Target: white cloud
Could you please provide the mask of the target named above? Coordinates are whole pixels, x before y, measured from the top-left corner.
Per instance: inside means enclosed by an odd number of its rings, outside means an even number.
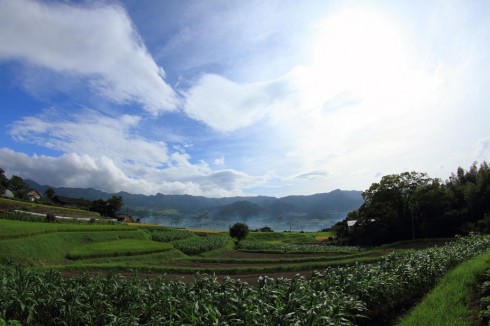
[[[460,50],[456,43],[437,49],[436,53],[453,52],[451,63],[444,57],[425,57],[412,42],[415,36],[409,36],[405,25],[379,11],[361,6],[354,9],[336,12],[318,24],[310,39],[309,62],[292,68],[289,73],[273,80],[253,83],[243,83],[215,75],[204,75],[186,94],[186,112],[192,117],[219,131],[230,132],[265,121],[259,153],[268,152],[262,147],[269,146],[268,151],[275,154],[261,159],[276,178],[284,181],[282,193],[311,193],[324,191],[330,188],[365,189],[377,179],[373,177],[378,171],[396,173],[411,170],[427,172],[435,177],[445,178],[459,165],[465,165],[476,156],[469,149],[480,139],[476,157],[487,155],[486,129],[482,126],[488,115],[487,105],[483,104],[488,97],[482,88],[475,86],[472,76],[482,76],[475,63],[482,67],[489,65],[478,56],[467,56],[468,49],[477,45],[482,52],[489,46],[471,43]],[[431,51],[433,40],[430,35],[417,35],[423,38]],[[328,171],[328,175],[317,174],[316,171]],[[468,105],[476,115],[469,114]],[[277,138],[269,142],[271,135]],[[462,51],[460,56],[454,52]]]
[[[228,132],[249,126],[266,117],[276,104],[276,100],[285,101],[284,96],[287,96],[286,84],[280,81],[274,81],[263,83],[256,83],[242,84],[231,81],[218,75],[206,74],[200,78],[198,82],[187,92],[186,97],[184,110],[190,117],[203,122],[212,128],[219,131]]]
[[[158,66],[148,52],[124,9],[118,5],[93,4],[86,6],[35,2],[30,0],[1,0],[0,5],[0,60],[19,60],[35,66],[46,68],[60,73],[88,78],[92,89],[117,103],[137,102],[152,114],[176,109],[179,100],[172,88],[164,80],[165,74],[162,68]]]
[[[216,158],[213,163],[215,164],[213,165],[220,166],[224,166],[225,164],[225,160],[224,156],[219,157],[221,158]]]
[[[265,181],[264,179],[250,176],[233,170],[217,171],[212,171],[208,169],[195,169],[184,159],[173,168],[161,169],[147,166],[138,177],[129,177],[122,167],[107,156],[95,157],[85,154],[81,155],[73,153],[66,154],[56,157],[41,155],[28,155],[5,148],[0,148],[0,166],[5,170],[7,175],[18,175],[25,179],[32,179],[39,183],[58,187],[62,186],[69,187],[93,188],[109,192],[125,191],[130,193],[152,195],[157,193],[172,194],[185,194],[212,197],[218,197],[244,195],[243,189],[253,187]],[[173,174],[176,170],[180,171],[180,177]]]
[[[65,153],[58,157],[42,155],[25,155],[6,148],[0,149],[0,165],[8,174],[17,174],[23,177],[32,179],[40,183],[55,186],[80,187],[90,187],[111,192],[126,191],[131,193],[154,194],[159,192],[166,194],[185,194],[215,197],[243,195],[245,190],[264,182],[264,178],[251,176],[235,170],[213,170],[206,162],[201,161],[196,164],[191,163],[191,157],[180,147],[170,154],[165,143],[146,139],[138,135],[141,120],[139,116],[124,115],[114,118],[103,115],[93,110],[86,109],[69,116],[60,114],[53,108],[37,116],[27,116],[12,124],[8,132],[17,141],[46,147]]]
[[[483,160],[490,160],[490,137],[486,137],[477,141],[476,150],[475,156],[480,159]]]
[[[137,128],[141,118],[137,116],[123,115],[117,118],[113,118],[100,114],[93,110],[86,109],[72,115],[61,114],[52,108],[37,116],[27,116],[12,124],[9,133],[15,140],[47,147],[51,149],[68,153],[75,153],[97,157],[107,156],[119,164],[126,164],[142,166],[160,166],[168,161],[167,149],[165,143],[157,141],[150,141],[139,136],[134,132]]]

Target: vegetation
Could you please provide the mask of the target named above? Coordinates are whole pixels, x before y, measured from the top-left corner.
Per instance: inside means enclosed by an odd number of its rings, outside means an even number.
[[[179,250],[186,254],[191,255],[196,255],[222,247],[228,242],[228,238],[222,235],[211,235],[207,236],[195,236],[174,242],[174,247]]]
[[[481,285],[477,289],[476,294],[478,299],[479,306],[477,319],[481,321],[482,323],[487,325],[490,324],[490,268],[488,268],[484,274],[481,279]]]
[[[111,273],[106,278],[84,275],[79,277],[65,278],[53,272],[39,274],[19,267],[0,267],[0,318],[7,321],[17,320],[23,324],[68,324],[72,325],[91,324],[230,324],[238,325],[259,324],[273,325],[280,324],[328,324],[345,325],[359,322],[369,317],[373,323],[396,306],[414,302],[430,289],[441,276],[458,264],[487,250],[490,240],[482,235],[469,238],[461,238],[443,247],[388,255],[378,263],[334,268],[313,272],[310,278],[299,276],[292,279],[261,277],[257,288],[242,281],[226,278],[220,283],[215,277],[197,276],[192,282],[153,280],[140,281],[137,277],[128,279]]]
[[[27,222],[21,221],[0,219],[0,239],[30,237],[41,234],[57,232],[88,232],[93,233],[113,231],[133,231],[137,230],[136,228],[127,226],[122,224],[104,224],[90,225],[86,223],[84,224],[62,223]]]
[[[103,225],[93,220],[84,224],[60,223],[60,219],[47,224],[60,208],[15,200],[0,199],[0,208],[39,212],[38,223],[0,219],[0,323],[45,324],[270,324],[392,324],[403,311],[411,307],[439,284],[401,323],[406,324],[449,324],[466,323],[469,315],[468,305],[477,283],[485,272],[490,270],[489,236],[459,237],[447,243],[442,239],[457,233],[490,232],[490,167],[484,162],[479,168],[474,164],[468,172],[461,169],[446,182],[430,178],[425,173],[411,172],[386,176],[363,193],[365,204],[349,214],[348,219],[357,221],[354,227],[349,227],[346,220],[338,224],[329,232],[272,232],[268,227],[249,234],[247,224],[238,223],[229,228],[229,234],[195,230],[176,229],[154,225],[126,224]],[[260,277],[254,285],[238,280],[199,275],[193,279],[165,280],[157,275],[165,273],[183,275],[197,272],[221,275],[234,275],[302,272],[294,277]],[[137,275],[130,279],[111,273],[106,277],[85,275],[76,277],[81,271],[106,272],[114,269],[123,272],[151,273],[152,282]],[[488,322],[490,283],[486,278],[481,283],[481,296],[478,306],[484,322]],[[114,195],[110,200],[92,202],[106,215],[115,214],[122,201]],[[0,212],[2,218],[35,219],[6,211]],[[373,248],[339,244],[349,242],[362,245],[391,244]],[[0,186],[8,186],[10,181],[0,174]],[[63,211],[75,214],[77,210]],[[234,248],[232,237],[238,244]],[[64,272],[64,276],[52,270]]]
[[[100,215],[97,213],[84,210],[41,204],[34,202],[23,201],[5,198],[0,198],[0,211],[4,211],[4,213],[0,215],[0,218],[5,218],[9,217],[13,218],[21,213],[11,212],[16,210],[42,214],[43,216],[40,218],[45,218],[45,214],[53,214],[59,216],[67,216],[79,218],[100,218]],[[10,210],[10,214],[6,213]]]
[[[118,240],[101,242],[96,242],[91,244],[78,247],[74,249],[67,254],[67,258],[76,260],[81,259],[104,257],[129,256],[131,255],[144,254],[166,251],[172,248],[172,244],[153,242],[155,241],[143,241],[140,239],[126,239],[122,240]]]
[[[194,233],[190,231],[186,230],[165,230],[153,229],[155,230],[151,230],[151,236],[152,240],[160,242],[169,242],[177,240],[180,240],[192,237],[194,236]]]
[[[445,276],[438,285],[417,307],[401,320],[400,325],[468,325],[471,315],[470,309],[473,289],[474,289],[480,276],[490,269],[490,251],[485,254],[477,257],[459,266]],[[482,282],[481,291],[482,296],[481,307],[483,320],[487,325],[490,317],[488,314],[489,308],[490,282]]]
[[[237,248],[241,250],[256,251],[266,252],[269,251],[308,253],[321,252],[337,252],[348,253],[357,252],[361,250],[359,247],[349,246],[337,246],[321,244],[277,244],[260,242],[248,241],[241,241]]]
[[[460,168],[444,184],[441,180],[428,177],[426,173],[412,172],[383,176],[379,183],[374,183],[363,193],[364,203],[359,209],[350,213],[345,220],[337,224],[333,229],[341,237],[349,236],[349,242],[358,244],[373,245],[417,238],[446,237],[451,237],[457,234],[467,234],[471,232],[490,232],[490,165],[485,162],[478,166],[475,162],[467,172]],[[347,220],[357,220],[355,226],[350,230],[347,225]]]
[[[229,232],[229,233],[232,238],[236,238],[238,242],[246,238],[249,232],[249,228],[247,224],[243,223],[235,223],[234,225],[230,227]]]
[[[91,203],[90,211],[97,212],[102,216],[112,217],[113,218],[117,217],[117,214],[123,205],[123,201],[121,196],[113,195],[110,199],[106,200],[100,199],[93,201]]]

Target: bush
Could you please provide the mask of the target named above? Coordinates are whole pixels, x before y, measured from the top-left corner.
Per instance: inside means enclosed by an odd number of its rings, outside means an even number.
[[[48,222],[52,222],[56,221],[56,218],[54,214],[50,213],[49,212],[46,216],[46,221]]]
[[[238,242],[244,239],[245,239],[249,232],[249,228],[247,224],[243,223],[236,223],[229,229],[229,233],[232,238],[236,238]]]

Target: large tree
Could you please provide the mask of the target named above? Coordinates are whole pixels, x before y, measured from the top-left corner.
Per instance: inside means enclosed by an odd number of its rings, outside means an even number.
[[[247,224],[243,223],[235,223],[234,225],[230,227],[229,232],[229,233],[232,238],[236,238],[238,242],[244,239],[245,239],[249,232],[249,228]]]
[[[6,189],[7,189],[9,180],[8,179],[5,175],[5,171],[1,168],[0,169],[0,195],[2,195]]]
[[[121,196],[119,196],[113,195],[108,201],[100,199],[92,201],[91,205],[90,210],[93,211],[100,213],[102,216],[106,216],[114,218],[116,217],[118,212],[121,208],[123,204],[123,201]]]
[[[55,195],[55,190],[51,188],[49,188],[44,191],[44,196],[50,199],[52,199]]]
[[[384,175],[379,183],[374,183],[363,193],[364,203],[358,211],[359,218],[354,228],[354,237],[364,242],[377,244],[400,240],[413,238],[415,234],[414,216],[412,208],[413,202],[413,197],[418,188],[431,184],[434,180],[428,177],[426,173],[414,172],[405,172],[400,174]]]
[[[12,191],[12,192],[16,198],[27,199],[28,199],[27,194],[28,189],[28,185],[26,184],[22,178],[16,175],[13,175],[10,179],[8,183],[8,187],[7,188]]]

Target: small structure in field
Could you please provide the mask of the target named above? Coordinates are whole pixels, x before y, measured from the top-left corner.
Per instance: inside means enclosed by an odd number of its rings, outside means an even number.
[[[35,189],[31,189],[27,192],[27,196],[31,202],[32,201],[38,200],[42,198],[41,194]]]
[[[117,220],[121,222],[133,222],[133,217],[127,214],[122,214],[124,215],[118,215]]]
[[[9,198],[13,199],[11,198],[15,198],[15,197],[12,191],[7,189],[2,195],[4,197]]]

